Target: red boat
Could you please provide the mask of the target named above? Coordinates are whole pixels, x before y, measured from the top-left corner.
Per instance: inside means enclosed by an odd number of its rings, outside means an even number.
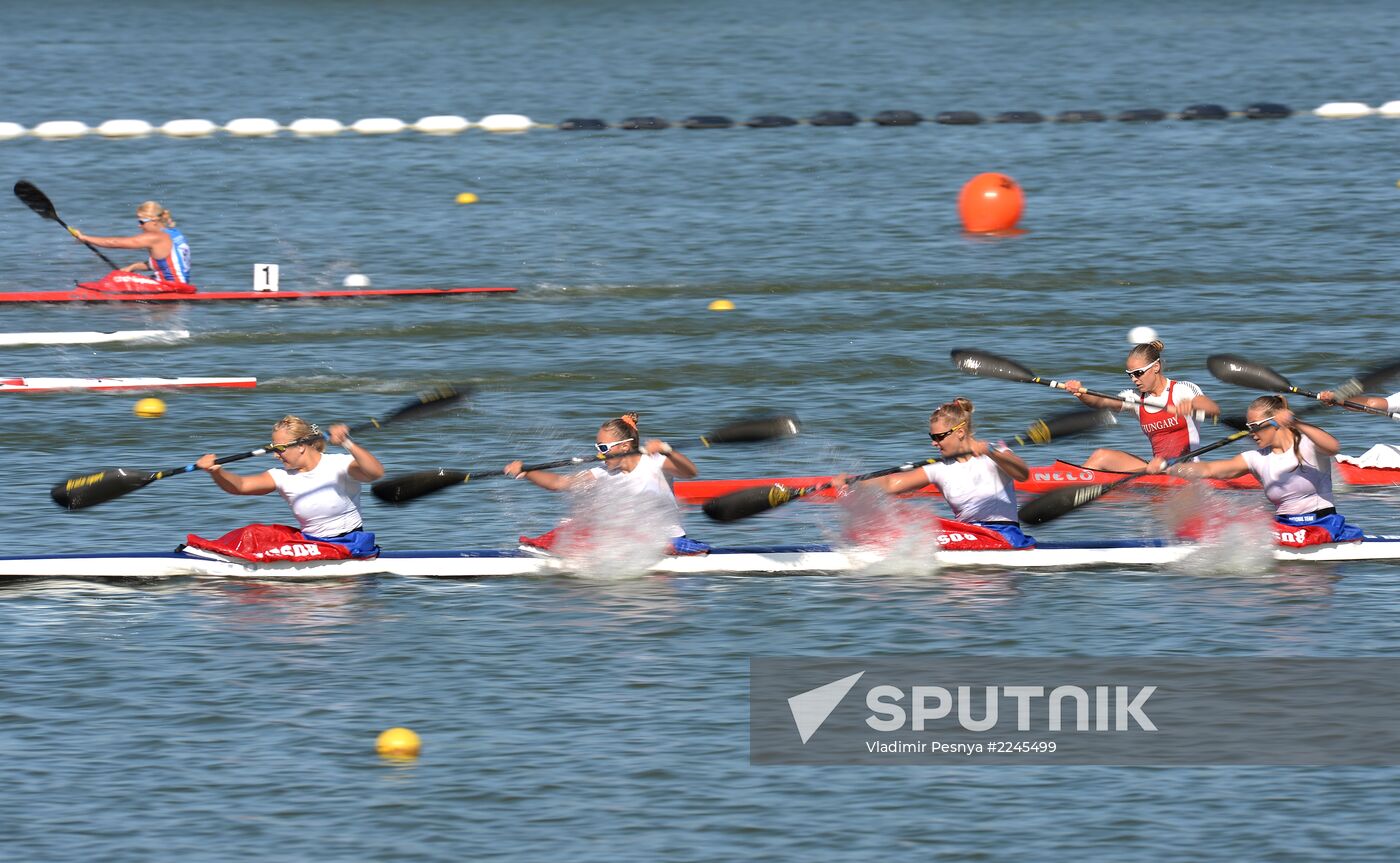
[[[778,483],[794,488],[816,485],[828,481],[831,476],[796,476],[796,477],[679,481],[674,484],[674,491],[679,502],[700,505],[709,500],[741,489]],[[1030,467],[1031,475],[1027,481],[1016,483],[1016,490],[1030,494],[1038,494],[1059,488],[1112,482],[1129,474],[1093,470],[1057,460],[1051,465]],[[1400,468],[1364,467],[1338,461],[1335,466],[1338,480],[1351,485],[1400,485]],[[1162,487],[1184,485],[1186,480],[1168,475],[1145,476],[1134,481],[1133,485]],[[1251,475],[1232,480],[1210,480],[1212,486],[1239,489],[1257,489],[1260,485]],[[938,496],[937,488],[931,485],[912,493],[912,496]],[[811,496],[829,499],[836,495],[829,488]]]
[[[154,303],[175,303],[234,300],[265,301],[311,299],[329,299],[440,296],[448,295],[514,293],[518,289],[511,287],[475,287],[290,291],[203,291],[196,289],[177,291],[139,292],[101,290],[94,286],[102,283],[79,283],[76,289],[67,291],[0,292],[0,303],[63,303],[86,302],[110,303],[121,302]]]

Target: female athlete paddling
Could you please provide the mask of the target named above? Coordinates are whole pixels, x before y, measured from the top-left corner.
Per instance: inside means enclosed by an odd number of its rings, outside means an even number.
[[[578,473],[567,475],[542,470],[522,472],[523,462],[517,459],[506,466],[503,472],[508,476],[527,480],[550,491],[566,491],[591,482],[601,483],[637,497],[658,508],[674,554],[703,554],[709,551],[708,545],[688,538],[681,524],[680,511],[671,487],[672,478],[692,479],[700,473],[693,462],[664,441],[656,439],[648,440],[639,448],[638,414],[628,413],[602,424],[597,433],[595,446],[600,457],[606,458],[605,466],[596,466]],[[522,543],[535,548],[550,549],[557,537],[556,529],[538,538],[521,537]]]
[[[295,416],[286,416],[274,425],[269,448],[283,466],[254,475],[240,475],[214,463],[216,456],[211,453],[200,458],[195,465],[207,471],[218,486],[229,493],[239,495],[264,495],[277,490],[287,502],[299,523],[303,536],[313,541],[327,541],[346,546],[355,557],[373,554],[375,550],[374,534],[364,531],[359,502],[362,483],[375,481],[384,475],[384,467],[374,455],[350,439],[348,425],[332,425],[324,438],[318,428]],[[325,454],[326,440],[345,449],[344,454]]]
[[[1193,416],[1219,414],[1219,407],[1193,383],[1170,379],[1166,376],[1162,341],[1136,345],[1128,355],[1125,370],[1134,383],[1136,390],[1125,390],[1119,394],[1122,401],[1086,394],[1080,380],[1067,380],[1064,387],[1087,405],[1097,408],[1133,409],[1151,446],[1153,456],[1165,459],[1178,457],[1199,444],[1198,432]],[[1120,472],[1140,472],[1147,463],[1137,456],[1120,450],[1098,448],[1084,463],[1084,468]]]
[[[1318,427],[1299,420],[1288,408],[1286,399],[1275,394],[1255,398],[1248,408],[1246,420],[1258,448],[1225,460],[1181,463],[1165,470],[1163,458],[1154,458],[1147,468],[1148,473],[1168,472],[1187,478],[1229,479],[1251,474],[1258,479],[1269,501],[1275,505],[1276,536],[1281,544],[1296,546],[1359,540],[1364,536],[1360,529],[1348,524],[1336,511],[1333,500],[1331,465],[1341,446],[1335,437]]]
[[[968,398],[959,397],[936,408],[929,418],[929,437],[945,458],[940,462],[869,480],[863,483],[893,494],[917,490],[931,484],[936,486],[950,507],[957,522],[942,521],[940,531],[954,532],[970,527],[992,532],[992,542],[998,542],[998,535],[1011,548],[1028,548],[1035,544],[1034,539],[1022,533],[1018,519],[1014,482],[1027,479],[1031,473],[1024,461],[1007,447],[978,440],[972,435],[974,405]],[[839,485],[846,485],[843,475],[833,481]]]
[[[126,273],[149,269],[159,281],[181,284],[189,284],[191,269],[191,251],[185,236],[178,230],[170,212],[154,201],[145,201],[136,210],[140,233],[129,237],[96,237],[74,230],[74,236],[80,241],[104,248],[123,249],[146,249],[149,256],[146,261],[132,263],[122,268]]]

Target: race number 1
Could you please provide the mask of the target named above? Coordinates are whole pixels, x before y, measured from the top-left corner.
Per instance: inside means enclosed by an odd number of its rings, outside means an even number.
[[[259,263],[254,266],[253,290],[261,292],[275,292],[279,290],[279,266],[275,264],[265,264]]]

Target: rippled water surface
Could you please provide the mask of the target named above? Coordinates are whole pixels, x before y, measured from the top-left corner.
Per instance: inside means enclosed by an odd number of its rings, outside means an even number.
[[[1270,364],[1300,387],[1322,389],[1398,354],[1395,121],[1322,121],[1305,112],[1323,101],[1400,99],[1393,58],[1398,26],[1389,5],[1024,3],[782,3],[251,3],[211,9],[154,1],[132,10],[68,1],[0,12],[1,122],[271,118],[526,114],[537,120],[852,110],[1098,110],[1279,101],[1304,112],[1282,121],[751,129],[696,131],[236,138],[0,142],[9,175],[38,183],[68,221],[93,234],[131,233],[134,204],[157,197],[191,237],[202,287],[245,289],[255,262],[279,263],[284,287],[334,287],[357,271],[379,286],[510,285],[512,297],[153,308],[0,305],[2,332],[183,327],[194,337],[168,346],[0,348],[5,375],[257,375],[257,390],[169,394],[163,420],[135,419],[130,395],[7,396],[0,457],[8,554],[171,548],[186,535],[287,518],[279,499],[223,496],[203,476],[176,477],[85,513],[62,513],[46,499],[53,481],[104,464],[158,469],[254,446],[289,411],[323,422],[385,414],[427,384],[462,380],[478,388],[471,412],[361,436],[393,472],[438,465],[475,469],[586,452],[599,421],[638,409],[645,430],[692,452],[706,478],[869,470],[927,453],[926,413],[959,393],[975,400],[980,431],[1002,438],[1067,405],[1062,393],[957,374],[947,351],[972,346],[1011,356],[1043,374],[1117,390],[1130,326],[1157,327],[1174,373],[1239,408],[1252,394],[1211,380],[1203,359],[1226,350]],[[0,832],[10,857],[35,860],[868,859],[1390,859],[1399,786],[1393,769],[750,768],[746,674],[750,655],[1371,655],[1400,651],[1394,565],[1298,565],[1243,571],[1232,561],[1183,571],[911,572],[832,577],[557,578],[474,582],[395,579],[289,584],[186,580],[119,585],[40,579],[0,585],[0,752],[9,762]],[[387,547],[502,547],[552,526],[567,504],[527,484],[482,481],[401,510],[366,502],[368,523]],[[106,269],[86,250],[15,202],[0,208],[0,291],[61,289]],[[966,179],[987,169],[1011,173],[1027,190],[1026,234],[988,241],[960,234],[954,200]],[[691,535],[721,544],[822,541],[838,529],[835,508],[802,503],[732,527],[687,515]],[[1108,500],[1038,532],[1044,538],[1151,536],[1160,530],[1151,497]],[[727,419],[758,409],[797,412],[807,434],[771,448],[698,450],[695,438]],[[1346,515],[1369,530],[1400,533],[1393,489],[1343,490]],[[1383,420],[1330,414],[1325,421],[1353,454],[1397,436]],[[393,724],[416,729],[425,755],[406,765],[376,759],[373,736]],[[1143,449],[1128,427],[1028,454],[1032,461],[1082,458],[1095,445]]]

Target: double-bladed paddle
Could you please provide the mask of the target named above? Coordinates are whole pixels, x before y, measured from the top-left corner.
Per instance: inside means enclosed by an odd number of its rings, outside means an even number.
[[[60,218],[50,199],[35,185],[25,180],[19,180],[14,186],[14,193],[17,198],[37,214],[46,219],[55,221],[67,230],[72,236],[77,237],[77,232]],[[120,268],[96,247],[85,241],[81,241],[85,245],[103,260],[113,271]]]
[[[1147,473],[1134,473],[1120,479],[1107,483],[1062,488],[1053,490],[1027,501],[1019,510],[1020,522],[1032,525],[1042,524],[1058,518],[1103,496],[1114,489],[1141,477]],[[1166,466],[1171,466],[1197,457],[1248,436],[1251,432],[1247,428],[1235,432],[1224,438],[1166,461]]]
[[[1283,376],[1271,368],[1232,354],[1216,354],[1207,358],[1207,365],[1212,374],[1222,381],[1246,388],[1278,393],[1287,393],[1320,400],[1319,394],[1296,388]],[[1400,361],[1375,369],[1353,378],[1336,389],[1336,394],[1343,397],[1344,401],[1327,403],[1355,410],[1400,420],[1400,414],[1345,399],[1365,392],[1378,390],[1389,380],[1400,375]]]
[[[742,489],[708,501],[701,507],[708,517],[718,522],[733,522],[777,508],[787,503],[833,487],[834,482],[829,482],[793,489],[779,483]],[[1020,445],[1041,445],[1070,436],[1091,431],[1118,422],[1112,413],[1104,410],[1081,409],[1030,424],[1023,434],[1015,436],[1014,441]],[[900,465],[849,477],[848,484],[914,469],[919,466],[953,460],[959,456],[936,456],[905,462]]]
[[[125,495],[161,479],[187,474],[199,470],[194,462],[179,467],[157,471],[150,471],[122,468],[109,468],[73,477],[52,487],[49,493],[56,504],[70,510],[84,509]],[[351,427],[351,436],[395,423],[423,418],[453,407],[467,397],[469,391],[448,386],[443,386],[420,393],[417,398],[383,418],[373,418]],[[214,463],[221,465],[262,455],[270,451],[274,445],[266,444],[256,449],[216,459]],[[319,434],[298,439],[289,445],[309,443],[323,436]]]
[[[1018,382],[1036,384],[1069,391],[1064,382],[1038,376],[1021,364],[1008,358],[975,349],[955,349],[950,353],[955,365],[962,371],[970,375],[992,377]],[[1087,390],[1082,390],[1083,394],[1118,402],[1125,407],[1141,404],[1155,408],[1166,407],[1166,397],[1130,398]],[[1198,421],[1209,420],[1226,424],[1234,428],[1243,428],[1243,419],[1215,417],[1202,411],[1194,411],[1192,417]]]
[[[384,479],[374,484],[370,489],[376,498],[391,504],[404,504],[452,486],[466,484],[471,480],[502,476],[506,473],[500,469],[476,471],[436,468]],[[740,420],[727,424],[697,439],[706,447],[719,445],[762,442],[796,435],[800,429],[795,416],[770,416]],[[633,455],[636,451],[612,455],[578,456],[554,461],[522,466],[521,472],[550,469]]]

